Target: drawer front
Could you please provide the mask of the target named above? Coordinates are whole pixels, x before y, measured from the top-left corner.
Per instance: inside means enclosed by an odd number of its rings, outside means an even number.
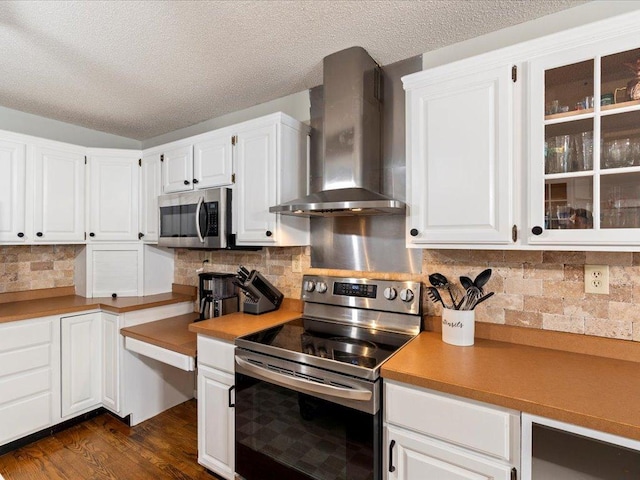
[[[0,405],[40,393],[52,390],[52,373],[50,368],[45,368],[32,371],[19,375],[12,376],[4,379],[0,377]],[[0,359],[0,362],[4,361]]]
[[[0,406],[0,424],[2,427],[0,430],[0,445],[38,431],[50,426],[53,422],[52,411],[52,398],[50,393],[45,393],[38,396],[4,406]]]
[[[491,406],[449,395],[385,381],[385,414],[387,422],[488,455],[513,463],[517,463],[518,456],[517,439],[519,435],[519,416],[518,412]]]
[[[47,344],[37,346],[8,352],[0,353],[0,378],[4,376],[10,375],[50,365],[51,359],[51,346]]]
[[[198,335],[197,343],[198,363],[234,374],[234,359],[235,345],[231,343],[214,339],[203,335]]]
[[[52,322],[51,318],[43,318],[45,319],[15,321],[10,323],[0,324],[0,353],[29,347],[41,344],[52,342]]]

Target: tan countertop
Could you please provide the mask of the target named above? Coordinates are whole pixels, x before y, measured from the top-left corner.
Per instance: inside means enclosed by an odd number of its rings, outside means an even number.
[[[192,357],[196,357],[197,349],[197,335],[189,330],[188,326],[200,317],[197,312],[178,316],[124,328],[120,330],[123,336],[132,338]]]
[[[252,315],[239,312],[195,323],[189,324],[189,330],[197,334],[202,334],[223,340],[233,341],[238,337],[252,333],[293,320],[301,316],[301,300],[285,299],[279,310],[259,315]]]
[[[476,337],[474,345],[469,347],[452,346],[441,341],[441,332],[423,332],[384,364],[381,371],[383,378],[403,382],[558,420],[630,438],[640,440],[640,391],[638,354],[640,346],[628,341],[592,338],[584,339],[586,345],[600,344],[594,350],[596,354],[579,353],[583,335],[564,334],[556,332],[533,332],[531,341],[526,340],[529,334],[514,327],[505,327],[504,334],[494,335],[499,326],[481,327],[485,337],[499,336],[512,339],[508,342]],[[620,350],[615,359],[602,356],[607,351]],[[556,343],[567,345],[572,351],[553,349]],[[548,348],[543,348],[545,333],[549,333]],[[528,344],[510,343],[515,339],[525,339]]]
[[[193,301],[194,296],[183,292],[188,291],[177,286],[173,292],[139,297],[121,297],[114,299],[110,297],[88,298],[75,295],[72,287],[66,287],[58,289],[50,289],[27,292],[20,292],[16,294],[4,294],[5,298],[0,303],[0,323],[8,322],[53,315],[60,315],[98,309],[102,309],[117,313],[121,313],[183,302]]]

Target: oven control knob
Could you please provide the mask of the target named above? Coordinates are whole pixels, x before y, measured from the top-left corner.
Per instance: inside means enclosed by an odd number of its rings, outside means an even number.
[[[410,289],[402,289],[400,293],[400,298],[405,302],[410,302],[412,301],[414,297],[414,292]]]
[[[385,298],[389,300],[394,300],[397,296],[397,291],[395,288],[391,287],[386,287],[383,293]]]
[[[308,280],[304,282],[304,290],[307,292],[313,292],[315,288],[315,282]]]
[[[327,284],[324,282],[317,282],[316,287],[316,291],[319,293],[325,293],[327,290]]]

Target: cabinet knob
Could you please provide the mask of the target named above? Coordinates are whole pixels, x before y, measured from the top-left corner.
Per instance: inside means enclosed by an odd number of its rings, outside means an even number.
[[[184,185],[188,185],[191,183],[187,180],[184,180]]]
[[[193,184],[197,184],[199,183],[198,179],[194,179],[192,180]]]
[[[138,232],[138,239],[142,239],[145,235],[144,234],[140,232],[139,234]]]
[[[537,236],[542,234],[543,232],[543,228],[539,226],[534,226],[531,231],[533,232],[531,233]]]
[[[43,233],[41,232],[37,232],[36,235],[38,237],[42,237],[43,235]]]
[[[414,228],[410,230],[410,235],[414,237],[418,235],[419,233],[420,232],[416,229]]]
[[[272,232],[268,230],[266,232],[266,236],[269,237],[271,237],[272,236]]]
[[[23,232],[19,232],[18,234],[17,232],[17,236],[20,238],[23,238],[25,234]]]
[[[95,233],[94,232],[90,232],[92,233],[89,233],[90,238],[91,237],[95,237]]]

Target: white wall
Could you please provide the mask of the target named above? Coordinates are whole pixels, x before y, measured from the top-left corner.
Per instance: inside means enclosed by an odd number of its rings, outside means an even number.
[[[302,122],[308,122],[310,119],[310,99],[308,89],[297,93],[225,115],[202,122],[192,126],[181,129],[149,139],[143,141],[141,146],[145,149],[178,140],[224,127],[262,116],[277,112],[283,112]]]
[[[94,130],[63,122],[23,112],[0,106],[0,130],[4,130],[88,147],[105,148],[141,149],[141,142],[137,140]]]
[[[552,14],[524,23],[486,34],[469,40],[428,52],[423,54],[423,69],[431,68],[505,47],[594,22],[633,11],[640,10],[640,1],[634,0],[627,0],[623,1],[594,1]]]

